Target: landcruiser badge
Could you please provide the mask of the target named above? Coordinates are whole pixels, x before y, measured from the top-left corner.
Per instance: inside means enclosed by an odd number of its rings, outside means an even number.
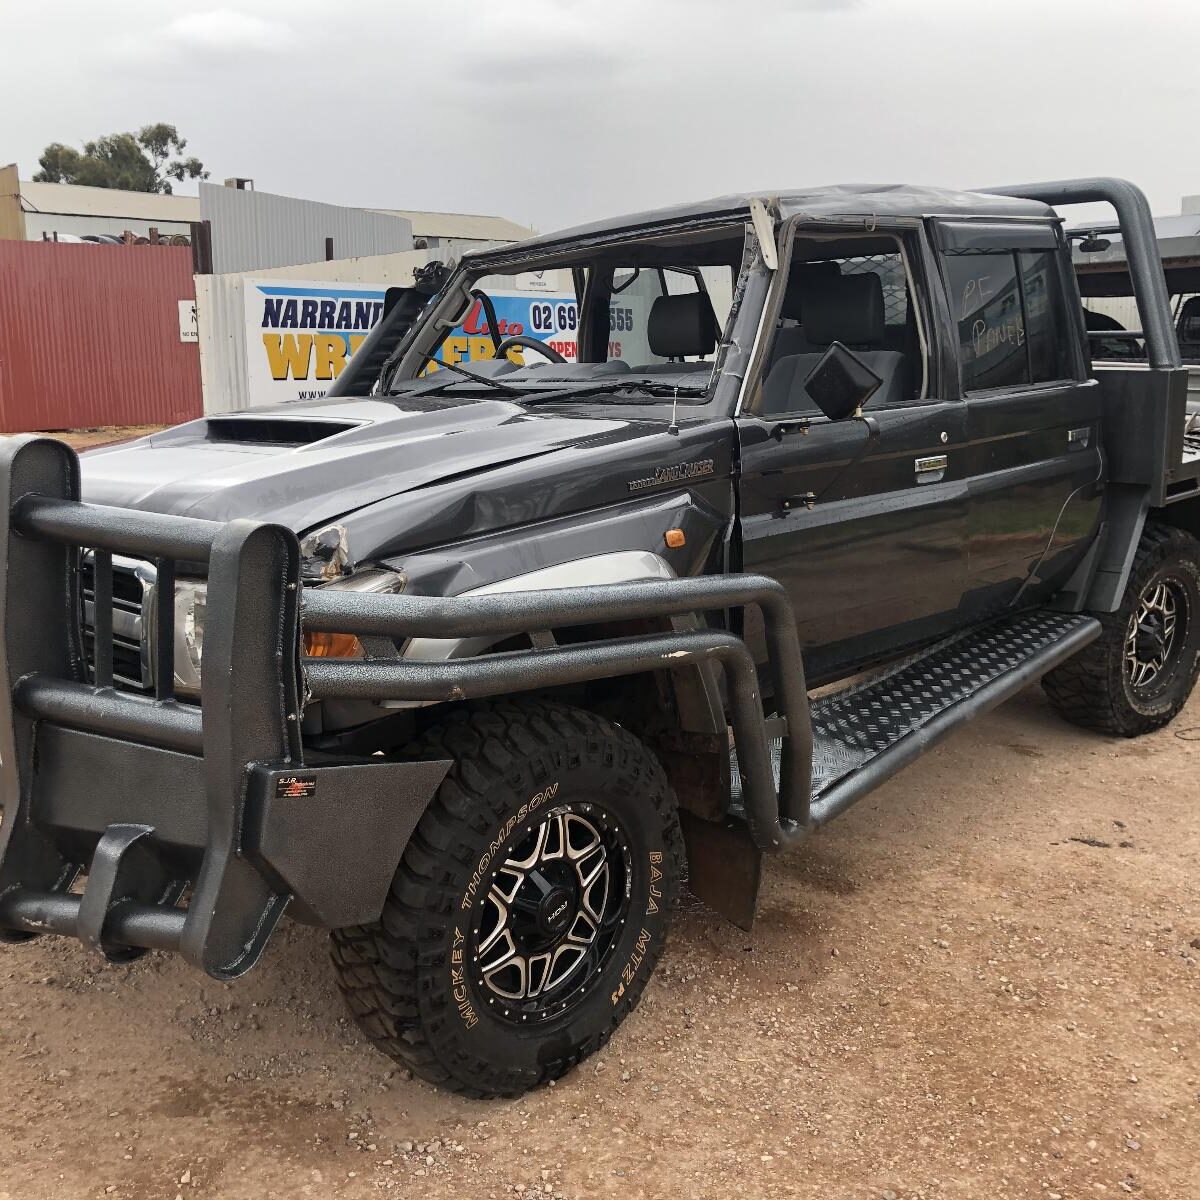
[[[707,459],[667,466],[658,467],[652,477],[632,480],[628,483],[629,491],[635,492],[666,484],[713,474],[715,469],[714,459]]]
[[[276,798],[309,798],[315,795],[317,788],[317,780],[315,776],[284,775],[276,777]]]

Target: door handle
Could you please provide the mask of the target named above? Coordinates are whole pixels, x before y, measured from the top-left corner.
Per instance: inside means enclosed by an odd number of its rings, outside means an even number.
[[[920,484],[937,482],[941,480],[948,466],[948,456],[944,454],[919,457],[914,460],[914,469],[916,482]]]

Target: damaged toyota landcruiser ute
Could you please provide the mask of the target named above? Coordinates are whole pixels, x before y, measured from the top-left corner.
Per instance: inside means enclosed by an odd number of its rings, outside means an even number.
[[[72,935],[115,962],[163,950],[224,981],[255,965],[282,915],[332,930],[334,970],[353,1015],[374,1043],[426,1079],[472,1095],[512,1095],[558,1076],[602,1045],[638,1000],[660,954],[686,856],[689,887],[726,918],[750,926],[764,854],[792,848],[956,727],[1038,679],[1065,718],[1111,735],[1136,736],[1166,724],[1188,699],[1200,662],[1200,456],[1184,439],[1186,387],[1145,197],[1123,181],[1085,180],[966,193],[898,186],[831,188],[697,203],[473,254],[389,294],[385,313],[324,400],[211,417],[81,457],[50,439],[14,438],[0,451],[0,726],[4,819],[0,842],[0,938]],[[1140,310],[1146,361],[1104,363],[1091,353],[1058,205],[1099,201],[1115,206]],[[496,296],[550,278],[562,298],[558,340],[501,332]],[[471,312],[474,343],[453,333]]]

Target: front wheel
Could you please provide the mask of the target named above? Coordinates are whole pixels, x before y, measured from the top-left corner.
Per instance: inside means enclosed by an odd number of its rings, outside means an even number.
[[[1146,527],[1133,564],[1122,604],[1115,612],[1098,615],[1104,630],[1098,639],[1045,677],[1042,685],[1057,710],[1073,723],[1128,738],[1149,732],[1168,723],[1187,702],[1200,671],[1200,542],[1177,528],[1154,523]]]
[[[637,1002],[661,951],[682,866],[682,844],[674,798],[658,760],[631,734],[589,713],[556,704],[499,703],[463,710],[427,733],[418,749],[420,757],[452,758],[454,764],[406,849],[379,924],[334,931],[333,957],[339,985],[358,1024],[379,1048],[429,1081],[472,1096],[512,1096],[559,1076],[602,1045]]]

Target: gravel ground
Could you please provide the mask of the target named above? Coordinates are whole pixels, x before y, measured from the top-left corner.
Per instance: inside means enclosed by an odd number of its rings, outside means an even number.
[[[656,1197],[969,1198],[1194,1197],[1200,1156],[1200,909],[1195,740],[1200,740],[1200,694],[1173,727],[1136,743],[1107,740],[1062,725],[1035,688],[942,745],[795,854],[769,863],[759,923],[751,936],[723,924],[693,901],[680,908],[671,944],[642,1004],[605,1051],[557,1084],[516,1102],[466,1102],[414,1082],[367,1046],[343,1016],[319,932],[288,925],[247,980],[222,986],[158,955],[121,969],[91,960],[78,945],[51,939],[0,950],[0,1200],[84,1197],[259,1200],[304,1197]]]

